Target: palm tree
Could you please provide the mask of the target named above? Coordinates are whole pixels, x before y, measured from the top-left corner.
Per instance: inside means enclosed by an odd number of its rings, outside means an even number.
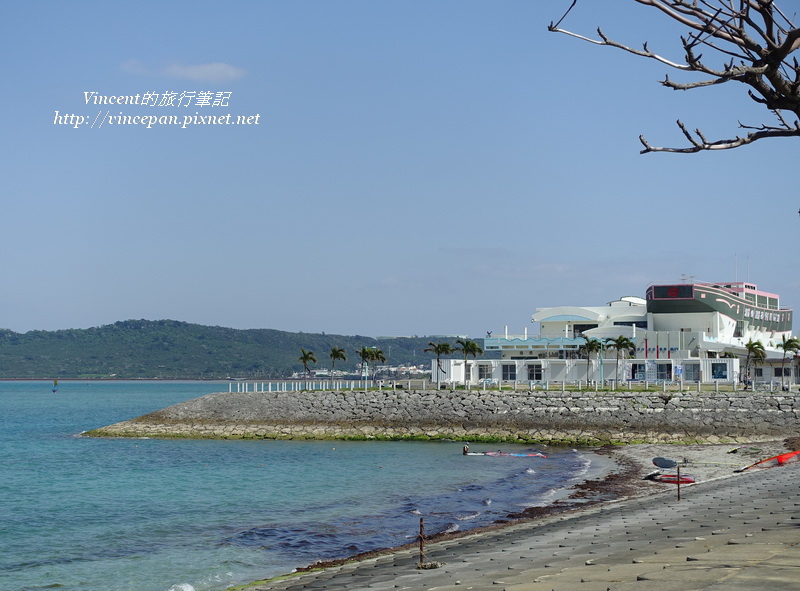
[[[369,347],[363,346],[357,353],[361,359],[363,371],[362,372],[366,379],[369,379],[369,364],[373,362],[373,371],[377,371],[377,363],[386,363],[386,356],[378,347]]]
[[[580,354],[586,354],[587,358],[587,385],[589,381],[591,357],[592,353],[598,354],[602,348],[602,344],[600,340],[590,337],[582,336],[586,340],[586,344],[580,345],[579,350]]]
[[[766,357],[766,353],[762,354],[764,355],[758,355],[754,356],[753,361],[754,366],[757,370],[761,364],[765,361]]]
[[[437,364],[437,374],[436,378],[437,386],[437,390],[440,386],[441,372],[443,371],[441,365],[441,356],[449,354],[452,352],[452,346],[448,343],[439,343],[429,342],[429,346],[422,351],[425,352],[431,352],[436,356]]]
[[[796,366],[795,371],[795,376],[796,376],[800,375],[800,350],[795,352],[794,358]]]
[[[362,365],[362,374],[364,375],[365,379],[369,379],[369,374],[368,365],[372,355],[372,349],[365,346],[361,346],[363,347],[357,352],[361,359]]]
[[[800,339],[793,337],[787,339],[785,335],[782,335],[782,342],[777,344],[777,347],[783,349],[783,357],[781,367],[781,389],[784,390],[784,369],[787,353],[792,352],[797,352],[800,348]]]
[[[375,347],[370,349],[370,361],[373,362],[373,380],[377,371],[378,363],[386,363],[386,357],[380,348]]]
[[[347,359],[345,351],[343,348],[336,346],[332,347],[330,352],[331,366],[331,380],[334,376],[334,369],[335,361],[338,360],[346,361]]]
[[[631,353],[635,352],[635,345],[632,340],[624,336],[620,335],[616,339],[608,338],[605,339],[606,346],[616,349],[616,379],[619,380],[619,371],[620,357],[625,355],[627,353]]]
[[[747,353],[745,368],[745,389],[750,381],[750,360],[752,355],[754,360],[762,360],[767,356],[763,344],[759,341],[753,341],[751,338],[745,345]]]
[[[483,349],[474,341],[467,339],[462,339],[460,338],[456,340],[457,345],[454,350],[462,353],[464,357],[464,383],[465,389],[467,384],[467,360],[469,355],[471,355],[475,358],[484,353]]]
[[[307,375],[310,375],[311,372],[309,367],[309,363],[317,363],[317,360],[313,351],[307,351],[303,348],[301,348],[301,355],[298,359],[303,365]]]

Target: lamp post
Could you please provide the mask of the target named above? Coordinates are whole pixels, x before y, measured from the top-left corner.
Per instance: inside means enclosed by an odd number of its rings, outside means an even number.
[[[600,367],[601,387],[605,386],[604,385],[604,373],[603,354],[604,344],[602,340],[600,340],[600,346],[599,359]]]

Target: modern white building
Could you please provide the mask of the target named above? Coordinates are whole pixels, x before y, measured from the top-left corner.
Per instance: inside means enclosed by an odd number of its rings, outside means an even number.
[[[550,383],[554,382],[637,381],[731,382],[744,380],[748,341],[761,341],[768,358],[758,365],[750,362],[750,377],[754,382],[797,381],[797,365],[793,352],[785,356],[778,344],[791,337],[792,310],[782,307],[778,295],[762,291],[750,282],[729,283],[685,283],[648,286],[645,298],[627,296],[600,306],[586,307],[566,306],[537,309],[531,319],[540,325],[539,335],[514,335],[505,330],[502,335],[486,337],[483,346],[485,353],[499,352],[500,359],[467,359],[442,359],[442,370],[437,372],[436,360],[432,364],[433,380],[463,383],[465,371],[470,384],[509,382]],[[620,337],[629,339],[634,349],[619,354],[607,340]],[[602,350],[587,356],[585,345],[590,338],[602,344]]]

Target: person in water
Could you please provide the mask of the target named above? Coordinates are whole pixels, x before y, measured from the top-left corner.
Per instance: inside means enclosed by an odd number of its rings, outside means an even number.
[[[469,452],[469,444],[465,444],[463,448],[463,455],[467,455]]]

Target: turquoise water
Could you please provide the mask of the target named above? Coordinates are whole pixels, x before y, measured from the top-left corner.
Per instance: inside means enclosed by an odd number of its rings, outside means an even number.
[[[527,506],[547,503],[560,490],[586,477],[592,456],[569,450],[548,450],[548,458],[462,457],[460,443],[386,442],[232,441],[84,438],[79,433],[212,392],[227,391],[227,384],[202,382],[61,382],[55,395],[50,382],[0,382],[0,590],[13,591],[48,589],[91,591],[219,591],[231,585],[287,572],[313,562],[414,541],[422,515],[429,533],[481,526]],[[504,445],[506,451],[528,448]],[[474,443],[473,451],[487,448]]]

